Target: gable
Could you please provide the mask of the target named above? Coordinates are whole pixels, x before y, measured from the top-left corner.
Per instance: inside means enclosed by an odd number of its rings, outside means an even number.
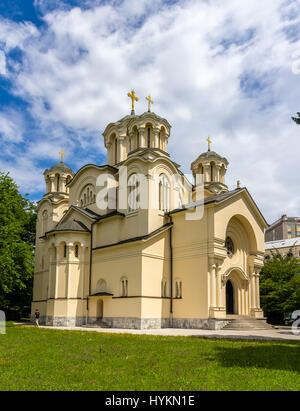
[[[253,238],[253,243],[256,243],[256,249],[259,251],[264,252],[264,231],[268,226],[262,214],[246,189],[242,189],[232,196],[216,204],[214,208],[214,225],[215,237],[219,238],[223,240],[226,238],[226,234],[227,228],[231,220],[234,218],[238,219],[248,233],[249,237]]]
[[[61,224],[74,221],[74,220],[81,221],[84,225],[90,229],[91,228],[91,224],[97,219],[95,218],[89,217],[89,216],[85,214],[85,212],[77,208],[73,207],[71,207],[63,217],[60,221],[59,224]]]

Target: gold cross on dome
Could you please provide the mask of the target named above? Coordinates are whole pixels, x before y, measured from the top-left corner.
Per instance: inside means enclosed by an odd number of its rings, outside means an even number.
[[[66,156],[66,155],[63,150],[63,149],[57,154],[60,154],[61,158],[61,163],[63,163],[63,157]]]
[[[148,102],[148,112],[151,112],[151,104],[154,104],[154,102],[151,98],[151,95],[149,95],[149,96],[145,98]]]
[[[138,97],[135,96],[135,91],[133,90],[132,89],[131,93],[128,93],[128,97],[130,97],[132,101],[132,115],[134,112],[134,107],[135,101],[138,101],[139,100]]]
[[[209,136],[206,141],[207,141],[208,145],[208,151],[212,150],[211,149],[210,144],[211,146],[212,142]]]

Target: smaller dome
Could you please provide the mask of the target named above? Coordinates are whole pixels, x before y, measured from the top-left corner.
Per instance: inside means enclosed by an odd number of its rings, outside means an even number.
[[[49,169],[45,170],[45,173],[53,172],[58,171],[65,173],[71,173],[69,174],[74,175],[74,173],[71,168],[64,163],[57,163],[57,164],[53,166]]]
[[[208,151],[201,154],[196,161],[202,158],[205,159],[216,158],[220,160],[226,164],[228,165],[228,160],[224,157],[220,156],[220,155],[213,151]]]

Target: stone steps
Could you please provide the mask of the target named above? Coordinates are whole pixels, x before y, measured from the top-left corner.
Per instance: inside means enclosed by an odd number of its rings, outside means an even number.
[[[247,316],[244,317],[240,316],[229,316],[229,319],[228,317],[229,323],[222,329],[225,330],[269,330],[273,328],[272,326],[266,323],[265,319],[259,320],[261,319],[257,319]]]
[[[110,328],[110,326],[106,323],[104,321],[100,320],[95,323],[91,324],[85,324],[81,326],[84,328]]]

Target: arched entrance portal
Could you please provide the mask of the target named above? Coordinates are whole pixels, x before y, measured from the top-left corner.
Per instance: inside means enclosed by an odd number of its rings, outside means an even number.
[[[99,320],[103,318],[103,300],[101,299],[99,299],[97,303],[97,319]]]
[[[232,283],[229,279],[226,284],[226,313],[229,314],[234,314],[234,288]]]

